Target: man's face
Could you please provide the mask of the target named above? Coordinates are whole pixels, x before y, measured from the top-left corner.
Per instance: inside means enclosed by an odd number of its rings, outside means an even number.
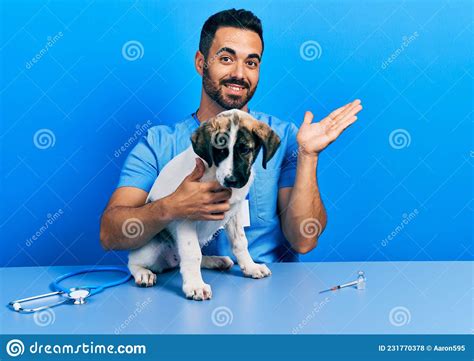
[[[203,88],[209,97],[224,109],[240,109],[246,105],[250,100],[255,92],[258,84],[262,49],[262,44],[259,35],[252,31],[229,27],[222,27],[217,30],[203,69]]]

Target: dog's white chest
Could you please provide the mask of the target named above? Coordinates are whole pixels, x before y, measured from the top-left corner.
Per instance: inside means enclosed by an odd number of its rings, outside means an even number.
[[[186,222],[194,223],[194,225],[199,242],[201,246],[208,243],[219,229],[223,228],[232,217],[237,216],[243,216],[244,226],[250,225],[250,219],[248,205],[248,201],[245,199],[248,193],[254,177],[253,170],[252,171],[248,183],[240,189],[232,188],[232,195],[230,199],[230,210],[225,213],[225,219],[218,221],[202,221],[180,220],[171,222],[167,227],[175,237],[176,235],[176,229],[181,223]],[[148,195],[147,202],[154,201],[164,197],[174,192],[187,175],[192,172],[195,166],[195,159],[198,157],[191,146],[175,157],[163,168]],[[207,168],[201,180],[202,182],[216,181],[216,172],[215,167]]]
[[[219,221],[195,221],[196,233],[201,247],[205,246],[215,238],[215,236],[220,229],[223,229],[230,219],[240,212],[240,203],[237,203],[232,206],[230,210],[226,212],[224,219]]]
[[[250,200],[246,199],[241,202],[240,213],[240,217],[242,224],[243,227],[249,227],[250,225],[250,210],[249,201]]]

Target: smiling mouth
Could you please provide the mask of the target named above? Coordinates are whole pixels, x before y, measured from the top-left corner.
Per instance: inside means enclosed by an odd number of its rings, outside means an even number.
[[[234,84],[225,84],[223,85],[233,93],[239,94],[243,92],[246,88],[246,87],[240,85]]]

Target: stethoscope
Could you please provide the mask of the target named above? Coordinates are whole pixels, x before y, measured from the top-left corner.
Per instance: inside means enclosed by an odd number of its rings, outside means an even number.
[[[101,292],[107,288],[117,286],[126,282],[130,279],[131,275],[128,269],[121,267],[95,267],[97,268],[85,269],[71,272],[63,275],[55,279],[50,285],[53,292],[48,293],[9,302],[9,306],[15,311],[23,313],[29,313],[36,312],[63,304],[68,303],[72,303],[76,305],[81,305],[86,303],[86,299],[91,296]],[[60,285],[61,282],[68,278],[86,273],[101,272],[108,272],[119,272],[127,275],[116,281],[111,282],[98,286],[85,286],[70,288],[66,288]],[[62,296],[64,299],[54,303],[34,308],[27,308],[23,307],[22,303],[28,302],[45,298],[51,297],[54,296]]]

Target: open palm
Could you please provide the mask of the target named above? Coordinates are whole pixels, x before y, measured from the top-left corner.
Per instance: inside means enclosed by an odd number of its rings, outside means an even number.
[[[356,100],[337,109],[320,121],[316,123],[312,123],[313,115],[311,112],[306,112],[303,123],[301,125],[297,134],[297,140],[301,151],[307,154],[316,154],[322,151],[340,135],[346,128],[357,120],[356,114],[362,110],[362,108],[360,100]]]

